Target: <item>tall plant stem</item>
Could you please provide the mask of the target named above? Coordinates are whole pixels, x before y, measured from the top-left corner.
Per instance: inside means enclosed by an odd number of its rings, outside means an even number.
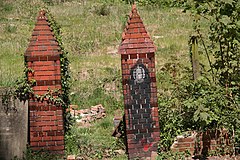
[[[212,64],[209,56],[207,48],[202,37],[201,33],[198,31],[200,30],[197,31],[199,36],[202,43],[207,57],[210,67],[210,69],[212,73],[212,79],[215,84],[215,82],[214,73]]]

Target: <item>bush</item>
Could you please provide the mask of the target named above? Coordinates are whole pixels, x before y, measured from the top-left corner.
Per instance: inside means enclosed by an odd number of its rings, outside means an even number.
[[[165,7],[179,7],[184,6],[184,5],[186,1],[187,0],[137,0],[134,2],[138,2],[136,3],[144,6],[150,5],[152,6]],[[132,0],[122,0],[129,4],[133,4],[134,1]]]
[[[161,98],[159,102],[159,109],[161,137],[160,144],[160,151],[169,151],[170,147],[173,142],[175,137],[181,133],[192,130],[199,131],[204,131],[210,129],[223,128],[227,129],[230,133],[234,132],[237,133],[239,132],[240,118],[239,116],[240,112],[240,103],[238,95],[233,99],[226,91],[223,87],[210,84],[204,79],[201,79],[195,82],[190,82],[184,81],[176,87],[176,89],[172,91],[171,95]],[[235,140],[239,141],[238,139],[239,135],[237,135]]]

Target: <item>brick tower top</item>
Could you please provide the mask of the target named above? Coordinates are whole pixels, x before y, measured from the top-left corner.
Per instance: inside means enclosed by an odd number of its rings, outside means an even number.
[[[53,33],[47,18],[46,15],[46,11],[42,10],[40,10],[38,15],[36,24],[31,37],[29,45],[25,53],[26,58],[27,56],[27,61],[32,61],[28,58],[32,57],[38,58],[39,61],[42,58],[39,58],[45,56],[43,57],[49,56],[58,55],[62,52],[60,52],[60,48],[55,37],[54,38],[54,33]]]
[[[132,54],[149,53],[153,53],[156,51],[156,47],[154,46],[153,42],[150,37],[146,29],[140,16],[139,15],[135,4],[133,4],[131,13],[129,14],[129,18],[127,22],[126,26],[122,34],[122,41],[119,48],[119,53],[122,54]]]

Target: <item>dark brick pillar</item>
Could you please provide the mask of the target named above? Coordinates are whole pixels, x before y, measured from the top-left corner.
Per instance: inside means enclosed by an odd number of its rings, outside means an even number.
[[[33,31],[31,40],[25,54],[25,59],[27,63],[27,67],[33,70],[35,72],[28,73],[28,80],[32,79],[36,80],[36,86],[33,87],[34,95],[42,95],[46,93],[49,89],[52,90],[61,89],[60,57],[61,52],[58,44],[46,17],[45,15],[45,11],[40,11],[37,18],[37,22]],[[64,141],[63,110],[61,106],[56,106],[53,104],[46,101],[40,102],[33,98],[29,100],[29,125],[30,127],[29,144],[32,150],[47,150],[55,153],[64,153]]]
[[[156,51],[155,47],[146,30],[140,17],[138,13],[135,5],[134,4],[131,12],[125,29],[122,36],[122,42],[119,48],[119,53],[121,54],[122,74],[122,79],[124,100],[125,110],[125,115],[127,142],[127,150],[129,159],[139,158],[146,159],[154,159],[152,155],[156,153],[159,140],[160,140],[157,97],[156,77],[155,72],[155,56],[154,52]]]

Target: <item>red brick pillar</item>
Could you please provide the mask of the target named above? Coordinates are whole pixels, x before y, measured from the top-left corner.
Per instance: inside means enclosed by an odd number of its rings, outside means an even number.
[[[36,79],[36,84],[33,89],[35,95],[42,95],[48,92],[49,88],[51,90],[61,89],[60,56],[61,52],[58,44],[47,19],[45,15],[45,11],[40,11],[37,20],[35,27],[33,31],[31,40],[25,54],[25,60],[27,63],[27,67],[34,71],[28,74],[28,80]],[[41,149],[56,153],[64,153],[64,141],[63,110],[61,106],[57,106],[45,100],[41,102],[33,98],[29,100],[29,127],[30,125],[29,144],[32,150],[38,150],[42,150]]]
[[[129,159],[139,158],[146,159],[155,159],[150,156],[157,152],[158,143],[160,139],[159,126],[158,112],[157,95],[156,78],[155,71],[155,53],[156,49],[146,30],[140,17],[138,13],[135,5],[134,4],[131,12],[125,29],[122,36],[122,42],[119,48],[119,53],[121,54],[122,74],[123,93],[124,97],[125,115],[126,130],[127,146],[127,150]]]

